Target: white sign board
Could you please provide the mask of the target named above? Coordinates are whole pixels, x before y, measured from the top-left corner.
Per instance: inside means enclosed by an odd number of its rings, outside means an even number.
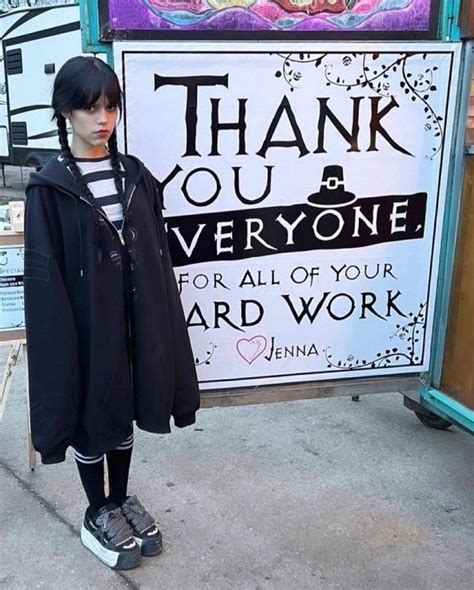
[[[24,247],[2,245],[0,248],[0,332],[9,332],[25,328],[24,313],[23,280],[24,256]]]
[[[280,43],[171,44],[115,43],[115,63],[123,82],[126,100],[122,133],[126,151],[141,158],[160,182],[171,250],[203,389],[420,372],[428,369],[436,280],[459,61],[458,47],[453,44]]]

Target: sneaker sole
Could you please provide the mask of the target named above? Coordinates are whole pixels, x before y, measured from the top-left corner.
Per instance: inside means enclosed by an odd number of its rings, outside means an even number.
[[[163,548],[161,534],[158,539],[146,539],[144,540],[138,537],[133,537],[141,549],[141,555],[145,557],[150,557],[158,555],[162,552]]]
[[[140,547],[138,547],[133,551],[128,551],[118,552],[110,550],[102,546],[96,538],[82,525],[81,534],[81,541],[85,547],[91,551],[98,559],[112,569],[117,570],[125,570],[132,569],[138,566],[140,562],[141,554]]]

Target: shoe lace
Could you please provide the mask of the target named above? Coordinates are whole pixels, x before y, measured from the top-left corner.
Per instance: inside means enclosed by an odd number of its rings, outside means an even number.
[[[124,503],[122,506],[123,513],[129,523],[135,528],[140,528],[138,529],[143,530],[155,524],[153,517],[149,514],[137,498],[136,496],[130,496]]]
[[[132,532],[129,525],[121,512],[120,508],[117,508],[105,511],[97,517],[96,522],[98,526],[102,529],[113,543],[117,544],[122,542],[133,536]]]

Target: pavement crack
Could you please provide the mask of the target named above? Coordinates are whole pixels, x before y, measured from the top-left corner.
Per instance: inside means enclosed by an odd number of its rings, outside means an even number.
[[[308,445],[307,445],[303,443],[299,443],[299,446],[306,452],[314,456],[319,457],[320,453]]]
[[[18,475],[11,467],[1,460],[0,461],[0,468],[4,470],[10,477],[14,478],[20,487],[37,501],[50,516],[63,525],[76,537],[80,540],[80,531],[76,528],[62,516],[58,512],[52,504],[38,493],[29,482]],[[139,590],[140,586],[122,572],[114,571],[115,575],[123,580],[126,587],[132,590]]]

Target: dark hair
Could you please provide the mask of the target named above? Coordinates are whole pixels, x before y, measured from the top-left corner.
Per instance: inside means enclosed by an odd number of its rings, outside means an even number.
[[[94,57],[77,56],[66,61],[59,71],[55,79],[52,97],[53,118],[57,123],[59,140],[62,155],[80,187],[82,195],[88,200],[93,207],[98,221],[97,204],[78,167],[69,145],[66,120],[62,113],[94,105],[101,96],[105,96],[108,106],[117,107],[121,114],[122,106],[122,93],[117,76],[112,68],[104,62]],[[108,145],[114,176],[115,185],[123,208],[123,214],[126,222],[128,221],[125,207],[121,168],[117,144],[116,130],[114,130],[109,140]]]
[[[105,96],[109,105],[117,107],[121,110],[122,104],[122,92],[116,74],[110,66],[101,60],[93,57],[77,56],[66,61],[59,71],[55,79],[52,100],[52,105],[55,117],[62,112],[69,111],[94,105],[101,96]]]

